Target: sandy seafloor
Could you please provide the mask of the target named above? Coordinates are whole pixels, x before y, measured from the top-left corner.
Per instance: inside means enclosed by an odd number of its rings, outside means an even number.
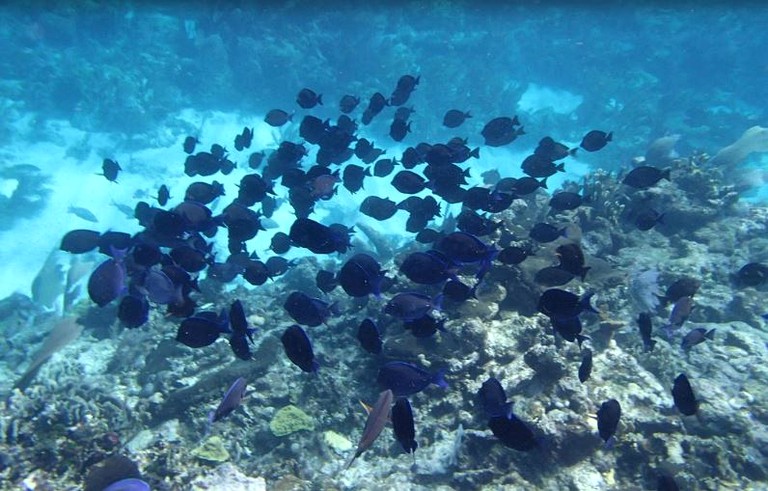
[[[373,402],[378,392],[374,379],[379,360],[363,355],[352,334],[361,317],[381,311],[380,301],[363,306],[345,301],[348,309],[312,333],[323,368],[316,377],[301,373],[284,358],[277,336],[290,321],[280,306],[287,292],[311,283],[318,264],[331,266],[337,259],[301,260],[287,276],[258,289],[235,284],[221,290],[205,290],[208,307],[217,309],[240,297],[257,331],[255,362],[234,361],[225,342],[199,351],[174,343],[175,322],[154,311],[148,326],[130,332],[117,326],[109,315],[90,314],[91,323],[81,336],[46,363],[26,393],[12,393],[2,416],[2,489],[77,489],[93,459],[118,452],[135,460],[153,489],[259,489],[264,478],[268,489],[653,489],[659,472],[674,474],[682,489],[768,489],[768,395],[768,334],[761,314],[765,314],[764,287],[735,289],[730,276],[748,261],[768,261],[768,212],[763,203],[733,200],[717,172],[683,159],[675,164],[681,176],[648,192],[675,200],[669,226],[643,233],[616,225],[618,185],[604,173],[594,179],[594,203],[567,217],[583,225],[582,245],[593,269],[587,283],[602,314],[584,320],[596,361],[592,378],[584,385],[575,378],[580,356],[577,346],[554,338],[544,317],[531,312],[533,270],[553,262],[549,248],[520,268],[495,265],[477,300],[455,308],[443,334],[418,343],[394,323],[381,321],[387,329],[384,359],[411,359],[425,366],[448,368],[449,390],[432,387],[413,397],[419,446],[414,459],[398,450],[390,430],[347,471],[342,470],[366,418],[357,400]],[[1,149],[2,161],[35,165],[51,177],[49,199],[41,214],[18,222],[0,234],[1,298],[16,292],[29,294],[33,278],[65,232],[75,228],[137,232],[139,227],[113,206],[150,198],[162,182],[169,186],[174,204],[193,179],[183,175],[182,138],[198,131],[202,142],[229,142],[244,125],[256,127],[254,149],[271,148],[284,136],[263,124],[260,116],[187,111],[180,113],[176,127],[128,141],[119,135],[89,134],[87,158],[70,156],[86,135],[62,121],[34,122],[34,115],[19,115],[14,144]],[[630,294],[631,276],[647,268],[660,271],[660,290],[685,274],[702,281],[695,311],[682,331],[695,327],[716,328],[716,337],[686,354],[679,349],[680,333],[668,341],[657,332],[658,345],[652,353],[643,352],[634,319],[639,311]],[[515,413],[536,428],[543,445],[532,453],[520,453],[497,444],[478,412],[473,396],[488,375],[499,378],[515,406]],[[353,197],[343,189],[314,216],[344,223],[368,222],[398,251],[425,249],[401,234],[404,216],[381,224],[360,216],[356,205],[367,194],[399,198],[387,189],[388,179],[368,179],[365,192]],[[5,318],[6,354],[0,362],[0,392],[6,394],[54,321],[41,314],[29,323]],[[204,419],[235,377],[244,375],[252,390],[241,408],[209,429]],[[618,398],[624,411],[614,448],[603,449],[593,417],[601,401]],[[687,372],[703,404],[697,417],[683,417],[672,408],[670,388],[675,375]],[[547,196],[543,192],[499,215],[517,234],[546,215]],[[312,428],[276,437],[268,426],[279,408],[294,404],[312,418]],[[509,149],[482,149],[482,159],[472,164],[473,179],[500,159],[519,161],[532,149],[513,144]],[[115,185],[97,174],[103,157],[115,157],[124,169]],[[201,458],[200,444],[218,435],[228,457]],[[211,176],[227,186],[227,199],[236,194],[234,184],[245,172],[241,155],[238,169],[229,176]],[[99,217],[99,224],[90,224],[66,212],[68,206],[86,207]],[[570,158],[564,178],[581,178],[589,164]],[[293,218],[286,203],[272,219],[281,227]],[[356,244],[359,250],[377,250],[359,231]],[[271,232],[251,243],[254,250],[265,251]],[[657,329],[669,311],[660,310],[653,320]],[[582,293],[586,285],[576,281],[565,288]],[[381,259],[385,268],[396,271],[392,256]],[[119,445],[105,444],[105,435],[117,435]],[[75,309],[79,315],[91,307],[85,299]],[[327,431],[342,437],[330,446]],[[58,259],[66,268],[71,258],[63,253]],[[331,298],[344,302],[338,290]],[[403,149],[387,145],[395,155]]]

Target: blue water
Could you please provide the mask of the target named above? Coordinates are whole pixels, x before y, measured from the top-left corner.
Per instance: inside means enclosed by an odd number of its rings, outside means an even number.
[[[192,489],[192,481],[216,474],[217,463],[204,462],[191,452],[212,434],[222,436],[232,467],[217,468],[222,475],[263,476],[268,488],[415,489],[656,489],[658,475],[674,475],[681,490],[767,487],[765,373],[764,285],[743,287],[733,277],[747,262],[766,262],[768,136],[740,160],[715,169],[705,162],[754,126],[768,126],[767,9],[758,3],[590,4],[508,5],[504,2],[300,2],[252,5],[248,2],[82,5],[72,2],[13,3],[0,8],[0,243],[3,350],[0,389],[8,404],[0,419],[0,488],[14,489],[104,489],[85,478],[96,464],[116,469],[105,457],[119,453],[133,460],[152,489]],[[504,222],[501,230],[481,239],[490,246],[524,242],[533,223],[576,224],[579,231],[559,241],[580,241],[592,273],[561,288],[580,294],[596,290],[600,314],[583,317],[595,359],[595,372],[587,384],[574,383],[581,350],[557,337],[534,305],[543,287],[532,280],[537,270],[558,263],[552,246],[542,246],[520,267],[494,264],[470,305],[445,307],[446,331],[419,342],[381,309],[398,290],[439,291],[410,283],[397,269],[407,253],[428,249],[405,230],[407,213],[382,222],[360,214],[359,205],[368,195],[404,200],[386,178],[366,177],[363,190],[353,194],[340,185],[334,198],[317,203],[311,219],[357,227],[352,252],[370,252],[397,282],[382,298],[357,302],[338,289],[326,297],[312,285],[317,269],[337,270],[350,255],[314,255],[295,246],[285,257],[295,261],[290,273],[255,288],[239,278],[223,286],[199,277],[198,310],[221,310],[240,297],[256,330],[255,361],[236,361],[225,341],[195,351],[173,340],[181,319],[165,317],[163,306],[153,306],[148,324],[133,331],[116,321],[115,302],[100,310],[86,295],[87,276],[106,257],[95,252],[76,257],[56,250],[65,232],[80,228],[136,234],[143,229],[130,213],[141,199],[152,204],[161,183],[171,188],[169,208],[179,204],[192,181],[222,181],[227,193],[209,207],[218,216],[236,195],[252,151],[273,151],[283,141],[300,142],[299,125],[305,114],[335,121],[345,93],[362,98],[352,117],[359,120],[370,96],[379,91],[387,98],[406,73],[420,78],[405,106],[412,107],[411,132],[399,143],[388,136],[394,108],[389,107],[357,132],[396,159],[418,142],[443,143],[458,135],[481,155],[460,166],[470,170],[464,189],[484,185],[482,173],[496,169],[502,177],[523,177],[520,164],[546,135],[574,149],[589,130],[611,131],[614,139],[599,152],[577,151],[541,192],[490,218]],[[416,420],[417,459],[403,454],[388,427],[347,472],[342,469],[366,425],[358,400],[372,405],[380,392],[375,372],[383,362],[399,359],[447,371],[448,390],[431,387],[411,398]],[[643,353],[630,280],[646,269],[660,272],[658,293],[685,275],[702,282],[689,323],[652,353]],[[320,358],[320,374],[303,374],[285,358],[278,337],[292,322],[283,309],[284,298],[297,289],[336,304],[327,324],[307,329]],[[481,383],[492,375],[501,381],[519,417],[530,424],[541,443],[535,454],[506,448],[491,433],[474,397]],[[673,177],[639,196],[616,183],[658,138],[679,134],[668,162]],[[230,175],[185,176],[182,143],[187,134],[200,138],[199,151],[220,142],[238,166]],[[85,319],[83,333],[54,353],[24,390],[13,389],[61,316]],[[279,206],[268,228],[246,244],[265,261],[273,233],[288,230],[295,219],[285,186],[274,184]],[[624,409],[615,447],[603,450],[592,416],[603,401],[617,398]],[[518,115],[526,133],[502,148],[485,145],[480,130],[494,117]],[[314,417],[314,429],[277,437],[268,428],[276,411],[292,403]],[[232,415],[205,429],[205,418],[238,375],[248,380],[249,393]],[[679,372],[687,373],[702,404],[698,416],[684,418],[672,408],[671,383]],[[374,317],[386,333],[383,355],[363,353],[353,335],[364,317]],[[548,195],[564,186],[590,194],[577,212],[553,215],[547,210]],[[627,213],[640,202],[665,213],[666,224],[640,232]],[[679,349],[680,338],[693,327],[717,328],[718,335],[686,354]],[[463,207],[440,200],[442,216],[430,221],[430,229],[447,229]],[[323,95],[323,104],[307,111],[296,104],[296,95],[305,86]],[[294,113],[291,124],[272,129],[262,120],[275,107]],[[116,158],[123,168],[116,184],[99,175],[103,158]],[[442,126],[443,115],[451,108],[472,114],[457,130]],[[236,152],[232,141],[244,126],[255,128],[252,148]],[[219,263],[229,255],[225,229],[208,241]],[[337,452],[323,442],[327,430],[344,435],[353,448]],[[99,221],[92,224],[66,211],[71,205],[88,209]],[[308,144],[302,168],[313,165],[317,148]],[[670,307],[653,313],[659,333]],[[121,444],[107,444],[113,433]]]

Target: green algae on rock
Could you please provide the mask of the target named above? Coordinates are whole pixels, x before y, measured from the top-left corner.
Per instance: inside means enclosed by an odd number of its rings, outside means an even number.
[[[192,452],[193,455],[204,462],[212,464],[217,464],[225,462],[231,457],[224,445],[223,439],[219,436],[212,436],[202,443],[199,447],[195,448]]]
[[[279,437],[284,436],[303,430],[313,431],[315,427],[314,420],[302,410],[293,405],[288,405],[278,410],[270,422],[270,430],[274,435]]]

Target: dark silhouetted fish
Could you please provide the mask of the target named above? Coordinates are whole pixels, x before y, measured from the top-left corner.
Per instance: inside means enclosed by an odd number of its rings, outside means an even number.
[[[529,176],[525,176],[516,180],[512,189],[517,196],[525,196],[534,192],[540,188],[547,189],[546,178],[539,180]]]
[[[584,198],[577,193],[572,192],[562,191],[553,195],[549,202],[549,206],[554,209],[560,211],[564,211],[576,209],[584,202]]]
[[[299,291],[294,291],[289,295],[284,304],[284,308],[295,322],[312,327],[318,326],[326,321],[331,314],[331,311],[328,303],[320,299],[311,297]]]
[[[682,297],[676,301],[670,314],[668,327],[666,327],[668,334],[675,328],[681,328],[690,315],[695,306],[692,297]]]
[[[298,325],[295,324],[288,327],[282,334],[281,339],[286,354],[292,363],[299,367],[303,371],[309,373],[315,372],[319,369],[319,365],[315,358],[311,343],[305,331]]]
[[[618,401],[614,399],[610,399],[609,401],[603,402],[597,412],[597,425],[600,438],[604,440],[607,446],[610,447],[615,440],[615,435],[621,416],[621,407]]]
[[[499,228],[503,226],[503,222],[499,221],[495,221],[488,217],[480,215],[474,211],[469,209],[464,209],[457,217],[457,221],[456,226],[459,230],[479,237],[489,235],[496,231]]]
[[[185,200],[195,201],[203,205],[208,205],[217,198],[225,194],[223,185],[217,181],[213,181],[212,183],[198,182],[194,182],[187,187],[185,194]]]
[[[62,239],[60,246],[60,250],[74,254],[82,254],[93,250],[100,246],[100,240],[101,234],[95,231],[83,229],[77,229],[66,233]]]
[[[285,274],[294,264],[293,262],[285,258],[278,256],[274,256],[267,259],[265,265],[270,276],[272,278]]]
[[[674,404],[682,414],[689,416],[694,415],[697,411],[699,406],[689,381],[685,374],[682,373],[675,378],[672,392]]]
[[[451,260],[444,254],[438,251],[432,250],[425,252],[414,252],[407,256],[400,267],[400,271],[414,283],[428,285],[441,283],[450,278],[455,277],[455,266]]]
[[[575,276],[573,273],[565,270],[558,266],[554,267],[550,266],[537,271],[534,277],[534,282],[540,285],[547,287],[561,286],[570,282]]]
[[[685,335],[681,343],[681,347],[684,351],[688,351],[697,345],[702,343],[705,341],[714,339],[715,330],[714,328],[708,331],[704,328],[697,328],[693,329]]]
[[[454,302],[463,302],[473,297],[475,292],[473,288],[455,279],[453,279],[446,282],[442,291],[444,297]]]
[[[379,370],[377,378],[378,383],[383,387],[391,390],[394,395],[398,397],[405,397],[419,392],[423,390],[432,383],[444,389],[448,387],[447,382],[443,379],[445,370],[440,370],[433,374],[411,363],[400,361],[392,361],[383,365]]]
[[[608,142],[612,141],[612,132],[606,132],[598,130],[591,130],[583,138],[580,144],[580,147],[589,152],[594,152],[599,150],[606,146]]]
[[[113,182],[117,182],[118,173],[122,170],[118,162],[108,158],[104,158],[102,165],[102,174],[108,181]]]
[[[491,190],[483,187],[473,187],[466,190],[463,202],[464,207],[473,210],[483,209],[487,206],[490,196]]]
[[[392,390],[384,390],[380,395],[368,414],[366,424],[354,454],[347,463],[344,469],[348,469],[357,458],[374,443],[389,420],[391,406],[394,397]]]
[[[401,445],[406,453],[414,453],[418,447],[418,443],[415,440],[415,428],[413,415],[411,406],[407,398],[399,398],[395,403],[391,411],[391,419],[395,436],[397,440]]]
[[[388,101],[390,106],[400,106],[406,103],[411,93],[419,83],[420,77],[415,77],[411,75],[404,75],[399,79],[395,90]]]
[[[229,314],[229,320],[232,333],[230,337],[230,345],[238,358],[245,360],[251,359],[251,355],[249,343],[253,343],[253,335],[255,329],[249,327],[241,301],[238,299],[231,304]]]
[[[538,303],[538,311],[550,317],[556,316],[566,318],[576,317],[586,310],[596,313],[600,313],[589,303],[595,292],[588,292],[581,298],[570,292],[555,288],[545,290],[541,296]]]
[[[512,416],[513,403],[507,401],[507,397],[501,384],[496,378],[490,377],[481,386],[477,394],[480,404],[484,411],[485,415],[489,418],[501,417],[506,418]]]
[[[236,136],[234,142],[235,150],[240,151],[250,148],[252,142],[253,136],[253,128],[244,127],[241,133]]]
[[[319,104],[322,105],[322,94],[318,94],[312,90],[307,88],[304,88],[298,93],[296,101],[299,106],[305,109],[310,109],[314,107]]]
[[[191,136],[188,136],[184,139],[183,146],[184,153],[191,154],[194,152],[196,145],[201,142],[195,137]]]
[[[265,117],[264,121],[269,125],[273,127],[278,127],[282,126],[288,122],[292,120],[293,115],[286,112],[286,111],[279,109],[273,109],[268,112]]]
[[[545,223],[536,223],[531,229],[529,233],[529,237],[541,243],[549,243],[566,236],[566,228],[558,228],[552,225]]]
[[[221,401],[215,410],[210,412],[208,418],[209,423],[213,423],[222,419],[231,413],[240,405],[245,394],[247,384],[245,379],[239,376],[229,388]]]
[[[513,118],[505,117],[498,117],[488,122],[484,127],[481,133],[485,140],[485,145],[496,147],[502,146],[510,143],[516,139],[520,135],[524,134],[523,128],[519,124],[517,116]]]
[[[656,344],[656,341],[652,339],[652,322],[651,313],[644,312],[639,314],[637,320],[641,337],[644,347],[644,352],[651,352]]]
[[[368,352],[374,354],[379,354],[382,350],[382,339],[379,330],[374,321],[369,318],[365,318],[360,324],[358,328],[357,337],[362,347]]]
[[[533,154],[525,158],[521,166],[524,173],[533,178],[546,178],[555,174],[558,172],[564,172],[564,163],[557,164],[546,158],[540,155]]]
[[[272,238],[270,242],[270,249],[277,254],[284,254],[290,250],[291,246],[291,241],[289,236],[283,232],[277,232]]]
[[[550,316],[550,320],[554,331],[567,341],[572,342],[577,342],[580,348],[584,341],[588,340],[589,337],[581,334],[583,328],[581,320],[579,316],[558,316]]]
[[[494,435],[507,447],[520,451],[530,451],[537,447],[538,443],[533,432],[528,425],[511,413],[509,416],[496,416],[489,419],[488,425]]]
[[[158,191],[157,198],[158,204],[161,206],[165,206],[170,198],[170,194],[169,190],[167,186],[163,184],[160,187]]]
[[[437,319],[427,314],[419,318],[404,321],[403,326],[405,330],[410,330],[414,337],[421,338],[431,337],[439,330],[444,332],[444,319]]]
[[[249,156],[248,161],[248,167],[251,169],[257,169],[262,165],[263,160],[266,155],[264,151],[260,151],[258,152],[254,152]]]
[[[423,244],[431,244],[441,239],[445,235],[441,232],[431,229],[425,228],[418,232],[415,238],[416,241]]]
[[[589,379],[592,371],[593,363],[593,358],[591,349],[586,348],[583,353],[582,360],[578,370],[578,377],[580,382],[583,383]]]
[[[467,264],[480,263],[485,266],[489,267],[491,262],[495,257],[498,252],[494,246],[485,243],[473,235],[463,232],[453,232],[440,239],[436,244],[435,249],[441,252],[455,263],[460,264]]]
[[[556,254],[560,262],[559,267],[560,268],[576,276],[579,276],[583,282],[590,267],[585,267],[585,258],[582,250],[579,244],[575,243],[569,243],[567,244],[562,244],[556,248]]]
[[[501,250],[495,259],[503,264],[514,265],[522,263],[525,259],[531,255],[533,255],[529,247],[508,246]]]
[[[149,315],[149,304],[143,295],[138,295],[130,294],[124,296],[119,303],[117,315],[118,319],[128,328],[137,328],[147,322]]]
[[[368,254],[360,253],[353,256],[346,261],[339,271],[337,278],[338,282],[347,294],[353,297],[363,297],[372,294],[378,297],[381,292],[381,287],[384,274],[378,261]]]
[[[466,112],[454,109],[451,109],[446,112],[443,119],[443,125],[449,128],[456,128],[462,124],[466,119],[471,118],[470,112]]]
[[[660,298],[662,305],[663,306],[669,303],[676,303],[680,298],[687,297],[693,297],[696,293],[701,285],[700,281],[691,277],[682,277],[671,284],[666,290],[664,296]]]
[[[316,287],[325,293],[329,293],[335,289],[339,284],[334,272],[323,270],[319,270],[316,275]]]
[[[663,220],[664,214],[649,208],[638,212],[635,218],[635,224],[639,231],[648,231],[660,223],[664,224]]]
[[[345,188],[353,194],[362,189],[365,177],[370,176],[370,168],[368,167],[364,168],[355,164],[349,164],[344,168],[342,181]]]
[[[260,261],[249,261],[244,267],[242,274],[244,280],[245,280],[250,284],[256,286],[263,285],[270,278],[268,269],[264,263]]]
[[[388,103],[386,99],[381,93],[377,92],[370,98],[369,103],[362,116],[361,121],[364,125],[368,125],[376,115],[378,115],[384,107],[388,105]]]
[[[426,188],[427,182],[423,177],[411,171],[403,170],[395,174],[391,183],[395,189],[404,194],[416,194]]]
[[[554,161],[562,159],[570,155],[574,155],[578,149],[574,148],[569,150],[567,146],[561,143],[554,141],[551,137],[547,136],[540,140],[533,154],[539,155],[549,160]]]
[[[212,344],[219,338],[220,334],[230,332],[229,323],[225,309],[220,314],[210,311],[197,312],[191,317],[184,319],[178,329],[177,333],[176,340],[192,348],[201,348]]]
[[[768,266],[756,262],[752,262],[742,266],[735,275],[735,281],[738,287],[756,287],[768,282]],[[63,247],[63,241],[62,244],[62,251]]]
[[[353,111],[357,106],[360,102],[360,98],[350,95],[344,95],[341,99],[339,104],[339,108],[342,113],[347,114]]]
[[[389,134],[392,139],[397,142],[401,142],[411,131],[410,123],[400,119],[395,118],[392,122],[390,126]]]
[[[433,310],[440,309],[442,297],[439,296],[434,299],[428,295],[416,292],[405,292],[397,294],[391,298],[384,308],[384,312],[401,320],[406,321],[418,319],[426,315]]]
[[[664,473],[659,475],[657,481],[657,491],[679,491],[679,488],[673,476]]]
[[[126,273],[124,265],[120,255],[118,257],[108,259],[100,264],[90,275],[87,286],[88,294],[92,301],[102,308],[118,297],[125,291],[126,286]]]
[[[652,187],[662,179],[670,180],[670,169],[664,169],[664,170],[651,166],[640,166],[631,170],[625,177],[622,182],[624,184],[637,189],[646,189]]]
[[[398,211],[397,204],[393,201],[387,198],[381,198],[374,196],[368,196],[360,205],[360,212],[370,217],[380,221],[386,220],[390,218]]]
[[[397,163],[395,159],[379,159],[374,165],[373,175],[377,177],[385,177],[389,175],[393,171],[395,166]]]
[[[415,111],[413,107],[407,108],[409,107],[402,106],[397,108],[395,112],[394,119],[396,120],[400,120],[407,123],[410,117]]]
[[[352,231],[346,228],[343,232],[339,227],[326,226],[308,218],[299,218],[291,225],[289,236],[294,246],[305,248],[316,254],[329,254],[334,252],[345,253],[349,247],[349,233]]]
[[[250,207],[263,200],[268,194],[275,195],[271,181],[267,180],[258,174],[254,173],[243,176],[240,181],[238,193],[237,202],[243,206]]]

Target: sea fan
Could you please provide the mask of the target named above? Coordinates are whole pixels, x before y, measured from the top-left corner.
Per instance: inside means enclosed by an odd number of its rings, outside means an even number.
[[[658,296],[661,292],[658,285],[659,272],[653,269],[643,271],[637,270],[630,273],[629,278],[629,288],[631,296],[641,311],[648,312],[652,312],[659,306],[659,300]]]

